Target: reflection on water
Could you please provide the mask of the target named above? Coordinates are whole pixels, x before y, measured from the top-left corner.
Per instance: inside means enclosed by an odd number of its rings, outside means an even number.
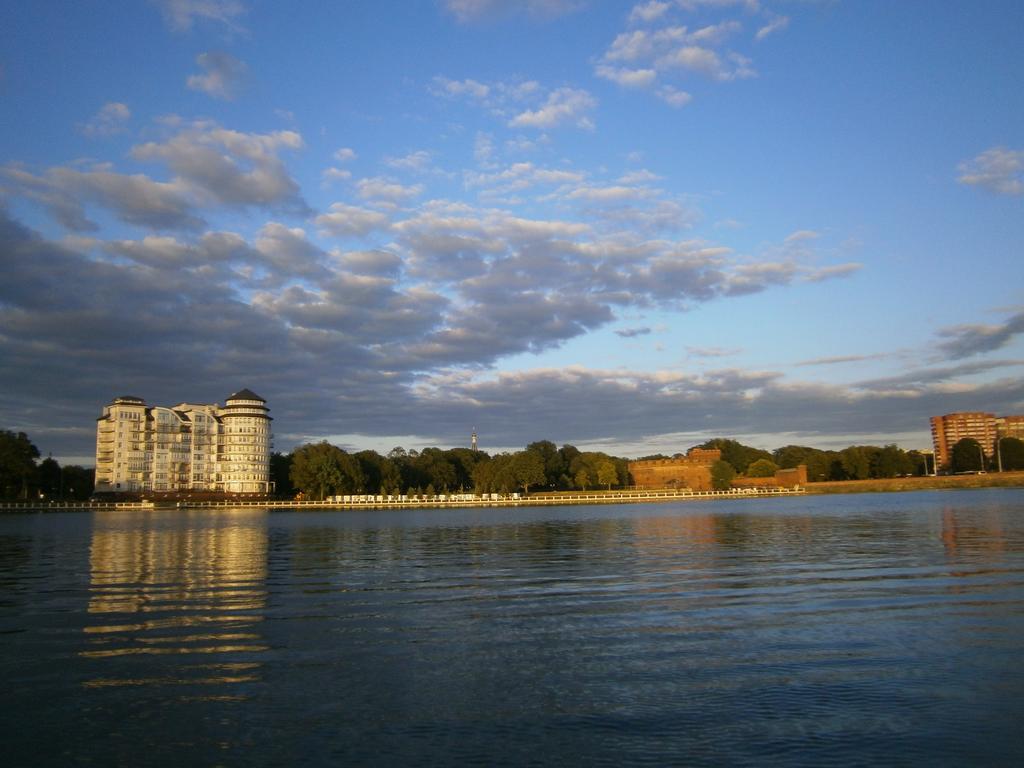
[[[259,652],[266,650],[258,629],[266,602],[267,538],[264,513],[236,510],[213,518],[199,513],[95,512],[89,552],[90,575],[86,648],[79,653],[84,658],[103,661],[95,665],[96,677],[84,681],[85,687],[144,686],[213,686],[210,695],[223,696],[221,687],[258,680]],[[151,657],[171,657],[160,661]]]
[[[1024,493],[1010,490],[555,509],[260,513],[253,510],[0,517],[0,673],[10,684],[0,694],[6,718],[5,746],[15,765],[421,765],[580,765],[1018,765],[1024,758]]]

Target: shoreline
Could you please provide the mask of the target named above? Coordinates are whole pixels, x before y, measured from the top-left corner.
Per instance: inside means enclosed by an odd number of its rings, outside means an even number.
[[[866,493],[902,492],[924,490],[977,489],[986,488],[1024,488],[1024,471],[1009,471],[982,474],[927,476],[858,480],[811,482],[804,486],[808,494]]]
[[[709,501],[719,499],[751,499],[783,496],[910,492],[915,491],[996,488],[1024,488],[1024,470],[999,473],[815,482],[793,489],[784,488],[736,489],[725,491],[625,490],[577,492],[537,493],[528,495],[510,494],[496,498],[492,495],[477,497],[466,495],[427,498],[368,496],[359,501],[259,500],[177,501],[29,502],[0,502],[0,513],[79,511],[117,511],[258,508],[273,510],[295,509],[351,511],[375,509],[412,509],[489,507],[554,506],[649,503],[676,501]]]

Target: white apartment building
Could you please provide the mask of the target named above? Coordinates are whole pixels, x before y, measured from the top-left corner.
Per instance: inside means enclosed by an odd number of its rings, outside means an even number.
[[[97,420],[96,477],[95,491],[100,492],[173,492],[209,491],[235,494],[266,494],[273,490],[269,472],[271,440],[270,418],[265,400],[247,388],[228,396],[225,405],[182,403],[173,407],[147,406],[143,399],[131,396],[116,397]]]

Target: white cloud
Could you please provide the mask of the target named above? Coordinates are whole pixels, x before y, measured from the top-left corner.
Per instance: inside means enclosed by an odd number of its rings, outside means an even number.
[[[80,131],[87,136],[96,137],[102,137],[114,135],[126,131],[125,123],[130,119],[131,113],[127,105],[119,102],[108,102],[92,118],[78,126]]]
[[[347,147],[343,147],[334,152],[333,156],[335,160],[341,163],[349,162],[353,160],[357,157],[356,152],[352,149]]]
[[[663,178],[646,169],[639,169],[626,173],[619,178],[619,183],[630,185],[647,183],[657,181]]]
[[[679,89],[672,85],[665,85],[657,90],[657,96],[671,106],[678,108],[689,104],[692,100],[692,95],[685,91]]]
[[[756,75],[747,58],[735,53],[727,54],[724,58],[715,51],[705,47],[694,45],[689,45],[675,49],[657,60],[656,67],[660,71],[678,68],[698,72],[716,80],[725,81],[752,77]]]
[[[771,19],[769,23],[759,29],[754,37],[758,40],[762,40],[770,35],[783,30],[788,27],[790,20],[787,16],[778,16]]]
[[[552,128],[568,122],[574,123],[579,127],[590,130],[593,126],[586,114],[597,106],[597,100],[585,90],[564,87],[554,90],[548,96],[546,103],[538,109],[524,111],[508,122],[511,127]]]
[[[671,5],[667,2],[662,2],[658,0],[650,0],[647,2],[634,6],[629,15],[629,23],[651,23],[664,15]]]
[[[217,21],[233,29],[237,29],[236,18],[245,13],[245,6],[238,0],[155,0],[159,6],[167,23],[175,30],[182,31],[190,29],[196,20]]]
[[[442,0],[444,6],[459,22],[466,23],[523,12],[534,18],[543,20],[555,18],[576,11],[584,5],[580,0]]]
[[[279,155],[281,151],[301,149],[304,145],[301,135],[292,131],[278,131],[266,134],[246,133],[222,128],[214,123],[200,121],[187,125],[166,141],[144,143],[133,148],[132,155],[138,160],[163,161],[199,201],[211,201],[227,205],[260,205],[292,208],[298,210],[306,210],[297,184],[291,177]]]
[[[572,190],[567,196],[568,199],[579,199],[602,202],[612,202],[628,200],[634,200],[651,196],[651,191],[642,187],[619,185],[609,185],[605,186],[582,186]]]
[[[350,179],[352,174],[349,170],[333,167],[329,167],[322,172],[322,176],[326,182],[343,181]]]
[[[742,7],[751,12],[755,12],[761,9],[759,0],[676,0],[677,4],[682,8],[689,11],[694,11],[704,8],[713,8],[717,9],[735,7]]]
[[[653,69],[642,68],[638,69],[631,69],[601,64],[595,68],[595,75],[616,83],[621,86],[629,88],[645,88],[651,86],[657,78],[657,72]]]
[[[418,150],[399,157],[389,157],[384,159],[384,164],[389,167],[398,170],[421,172],[425,171],[430,167],[432,159],[432,154],[424,150]]]
[[[618,34],[594,66],[595,75],[630,88],[648,88],[665,103],[678,108],[690,102],[692,95],[673,82],[694,73],[722,82],[753,77],[757,74],[749,57],[726,47],[726,43],[743,29],[740,21],[727,18],[694,29],[669,17],[671,7],[666,3],[652,2],[636,6],[630,16],[631,22],[644,21],[645,27],[629,29]],[[726,10],[738,3],[699,3],[717,11]],[[773,21],[778,26],[760,36],[763,37],[785,23],[779,16]],[[678,3],[677,7],[692,11],[699,6]]]
[[[324,235],[343,236],[362,236],[373,230],[386,228],[390,222],[388,216],[378,211],[340,203],[335,203],[330,206],[329,212],[316,217],[315,222]]]
[[[788,244],[818,239],[820,237],[820,233],[810,230],[798,230],[788,235],[783,241]]]
[[[958,167],[960,174],[958,181],[962,184],[981,187],[998,194],[1011,195],[1024,195],[1024,150],[1013,150],[1002,147],[994,147],[983,152],[971,160],[962,162]]]
[[[491,92],[490,86],[471,79],[467,79],[459,81],[440,76],[434,76],[432,83],[431,92],[435,94],[450,97],[458,97],[467,96],[479,100],[485,99]]]
[[[305,231],[300,228],[291,228],[276,222],[268,222],[260,230],[253,247],[263,258],[271,269],[268,281],[273,284],[283,284],[288,277],[314,279],[327,277],[329,273],[324,263],[326,255],[307,239]]]
[[[356,185],[358,194],[365,199],[374,199],[383,200],[395,203],[400,203],[420,195],[424,190],[423,185],[403,185],[395,181],[381,177],[363,178]]]
[[[35,175],[19,167],[7,166],[0,173],[11,193],[21,195],[41,203],[61,225],[75,232],[94,231],[99,227],[85,215],[87,206],[97,206],[112,211],[116,217],[125,223],[155,229],[196,228],[203,222],[195,213],[187,185],[179,181],[159,182],[140,174],[127,175],[114,172],[106,166],[98,166],[84,170],[65,167],[50,168],[42,175]]]
[[[493,136],[486,133],[478,132],[474,141],[474,158],[479,165],[488,167],[492,166],[495,149]]]
[[[1024,312],[1019,312],[1000,324],[974,324],[960,325],[941,329],[937,334],[946,341],[940,342],[939,347],[953,359],[959,359],[1000,349],[1018,335],[1024,334]]]
[[[212,51],[199,54],[196,59],[196,63],[205,70],[205,73],[192,75],[187,78],[187,88],[203,92],[213,97],[229,100],[235,99],[249,68],[245,63],[224,52]]]

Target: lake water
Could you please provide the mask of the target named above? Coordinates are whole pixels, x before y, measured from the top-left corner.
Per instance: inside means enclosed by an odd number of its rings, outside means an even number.
[[[525,765],[1023,765],[1024,761],[1024,490],[986,490],[581,507],[354,512],[172,511],[0,516],[0,729],[6,766]]]

